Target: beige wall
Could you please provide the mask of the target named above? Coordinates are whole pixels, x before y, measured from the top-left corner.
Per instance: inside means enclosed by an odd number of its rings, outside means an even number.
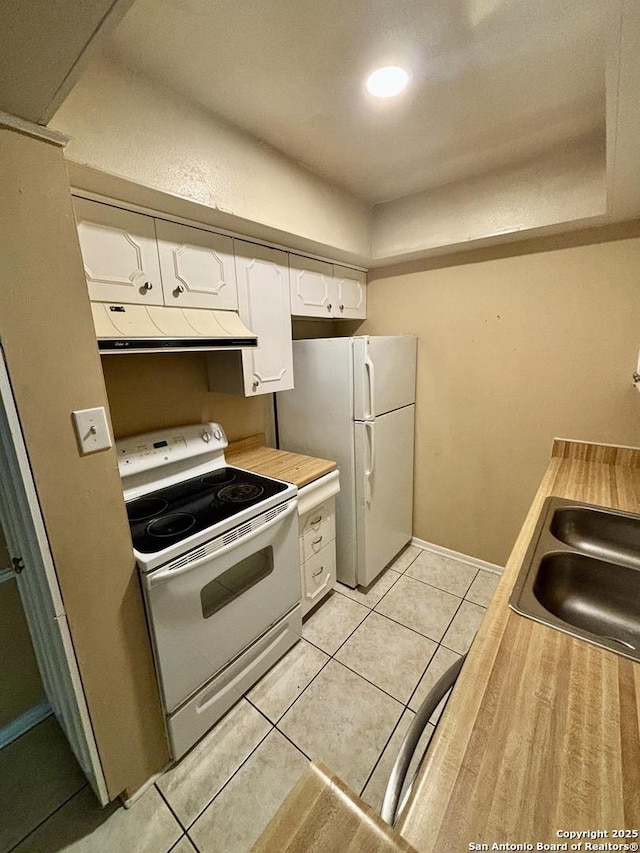
[[[477,176],[375,206],[372,231],[373,261],[401,259],[447,248],[448,255],[474,241],[484,241],[504,235],[602,216],[606,213],[604,133],[598,133],[531,159]]]
[[[104,57],[93,60],[49,125],[72,137],[65,156],[75,162],[223,213],[313,241],[319,251],[322,246],[335,248],[355,259],[370,256],[370,206],[334,186],[245,133],[164,88]],[[249,234],[248,228],[231,222],[227,227]]]
[[[24,612],[15,580],[10,579],[0,583],[0,728],[8,724],[44,699],[44,692]],[[0,569],[8,567],[11,563],[2,529],[0,526]]]
[[[31,465],[110,795],[115,796],[125,789],[134,790],[163,766],[168,758],[148,636],[114,449],[80,458],[71,422],[71,410],[108,405],[93,327],[62,149],[3,128],[0,132],[0,160],[3,176],[0,186],[0,236],[1,244],[0,334]]]
[[[620,230],[632,239],[559,248],[560,238],[512,247],[501,257],[498,250],[465,254],[407,270],[379,271],[369,277],[369,319],[363,331],[373,334],[411,332],[419,335],[416,442],[414,535],[424,539],[495,563],[505,562],[547,462],[553,436],[636,445],[640,444],[640,396],[630,384],[640,345],[640,223]]]
[[[262,395],[252,398],[210,393],[208,389],[207,370],[207,357],[215,360],[216,354],[180,353],[164,353],[143,355],[121,355],[103,357],[103,366],[115,438],[166,427],[210,421],[221,423],[230,441],[257,433],[265,432],[270,439],[273,434],[273,408],[272,395]]]

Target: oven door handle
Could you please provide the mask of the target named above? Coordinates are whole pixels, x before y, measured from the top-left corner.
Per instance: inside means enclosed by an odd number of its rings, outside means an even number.
[[[162,569],[153,571],[147,575],[148,588],[151,588],[159,584],[176,578],[198,568],[202,564],[214,558],[220,557],[239,545],[247,543],[276,525],[292,514],[296,510],[297,500],[292,500],[287,508],[273,519],[262,525],[240,539],[236,539],[219,549],[177,569]]]

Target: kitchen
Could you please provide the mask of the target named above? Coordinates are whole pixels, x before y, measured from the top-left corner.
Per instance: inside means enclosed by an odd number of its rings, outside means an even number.
[[[419,338],[415,513],[415,536],[494,563],[504,564],[548,460],[554,435],[637,445],[636,396],[630,380],[637,356],[634,328],[637,210],[629,206],[619,225],[601,223],[601,227],[460,254],[454,247],[461,241],[446,235],[451,251],[441,259],[410,260],[417,244],[402,246],[407,267],[393,271],[400,258],[379,243],[388,268],[369,271],[367,324],[350,331],[376,334],[416,333]],[[12,235],[12,258],[26,285],[4,292],[2,336],[58,567],[82,660],[85,688],[95,701],[95,724],[122,766],[138,768],[116,773],[115,787],[134,789],[156,770],[149,759],[162,730],[138,722],[153,699],[149,657],[141,660],[135,602],[123,595],[131,581],[128,531],[121,506],[106,507],[98,520],[85,504],[100,489],[115,496],[118,476],[106,453],[79,459],[68,421],[70,411],[108,403],[115,437],[181,423],[220,421],[232,439],[270,430],[267,400],[211,396],[202,357],[186,355],[147,356],[133,368],[104,359],[105,381],[96,354],[77,246],[70,243],[73,224],[61,160],[29,139],[14,134],[3,154],[32,205],[2,231]],[[203,114],[169,91],[107,59],[95,59],[51,126],[73,137],[65,156],[74,187],[213,226],[346,264],[368,266],[368,207],[289,163],[226,126],[215,126],[216,160],[204,161],[200,150],[211,128]],[[126,695],[118,712],[124,725],[115,725],[112,709],[99,707],[110,689]],[[31,283],[50,279],[52,269],[74,271],[55,278],[55,293],[44,287],[35,309]],[[112,674],[102,672],[94,625],[112,650]],[[582,187],[588,184],[591,145],[578,150]],[[480,208],[496,233],[512,223],[496,221],[496,209]],[[86,525],[86,543],[69,526],[69,517],[81,518]],[[221,184],[235,188],[235,201],[210,195]],[[505,198],[491,191],[491,173],[475,199]],[[178,126],[188,129],[181,139],[182,161],[173,160]],[[106,582],[103,568],[112,563],[127,568]],[[446,198],[431,206],[446,225]],[[416,232],[434,233],[433,223],[416,220]],[[108,611],[124,600],[119,627]],[[43,413],[54,416],[50,432],[41,428]],[[521,229],[543,227],[539,220],[518,222]],[[47,451],[50,434],[56,436],[56,459]],[[379,206],[377,228],[386,210],[393,221],[392,207]],[[157,157],[149,157],[148,137],[153,136]],[[91,592],[96,583],[101,588],[101,607]],[[632,176],[619,190],[633,192]],[[559,181],[555,202],[568,185]],[[84,564],[87,580],[77,579]]]

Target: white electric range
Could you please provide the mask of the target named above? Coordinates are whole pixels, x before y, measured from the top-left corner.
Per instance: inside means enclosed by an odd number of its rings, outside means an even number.
[[[116,442],[135,557],[139,568],[173,758],[182,756],[301,636],[300,583],[295,486],[227,465],[223,454],[228,443],[221,425],[208,423],[155,431]]]

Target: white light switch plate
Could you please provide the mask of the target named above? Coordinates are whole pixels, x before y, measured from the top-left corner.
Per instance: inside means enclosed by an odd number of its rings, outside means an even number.
[[[106,413],[103,407],[73,411],[72,416],[81,454],[85,455],[110,448],[112,444],[106,417]]]

